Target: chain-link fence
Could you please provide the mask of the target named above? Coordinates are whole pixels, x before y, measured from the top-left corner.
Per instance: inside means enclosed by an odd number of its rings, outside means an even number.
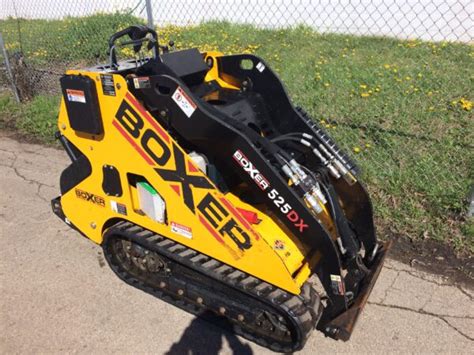
[[[422,1],[402,0],[317,0],[148,0],[83,0],[75,1],[53,0],[1,0],[0,19],[7,49],[12,57],[13,66],[20,65],[23,71],[17,78],[20,94],[28,98],[38,92],[48,92],[56,90],[56,85],[50,85],[51,79],[63,72],[64,68],[104,59],[104,44],[107,36],[115,30],[138,20],[161,26],[190,26],[211,21],[225,21],[242,24],[250,24],[260,28],[278,29],[306,25],[318,33],[336,33],[363,36],[383,36],[414,40],[471,42],[474,34],[473,3],[469,0],[426,0]]]
[[[153,7],[155,17],[159,22],[181,25],[194,24],[204,21],[214,20],[241,23],[249,23],[260,27],[275,28],[292,26],[303,24],[311,27],[321,33],[340,33],[360,35],[389,36],[400,38],[415,38],[436,41],[448,40],[461,41],[470,41],[472,37],[472,2],[468,0],[464,1],[444,1],[430,0],[426,1],[398,0],[360,0],[356,1],[342,0],[273,0],[269,1],[263,0],[212,0],[198,1],[178,0],[176,1],[157,1],[157,6]]]
[[[356,155],[361,164],[376,207],[378,223],[384,230],[414,237],[447,239],[473,250],[472,229],[466,221],[467,197],[472,180],[474,120],[472,114],[474,55],[472,47],[473,31],[473,5],[471,0],[358,0],[149,0],[74,0],[1,0],[0,29],[10,56],[14,79],[21,98],[28,100],[38,94],[58,94],[58,79],[65,69],[82,67],[106,60],[106,41],[111,34],[132,24],[154,22],[163,43],[173,39],[177,49],[196,46],[203,50],[219,50],[225,53],[253,52],[265,59],[278,73],[286,85],[293,100],[307,109],[321,125],[328,129],[346,149]]]

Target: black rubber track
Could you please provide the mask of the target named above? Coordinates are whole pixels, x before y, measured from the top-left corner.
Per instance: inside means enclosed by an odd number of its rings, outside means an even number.
[[[229,311],[224,315],[237,314],[232,311],[233,300],[239,300],[239,307],[242,308],[242,304],[255,306],[271,310],[272,314],[283,315],[286,321],[286,326],[291,325],[291,343],[280,343],[274,339],[250,331],[246,324],[230,318],[226,324],[231,325],[231,330],[249,340],[277,352],[292,352],[301,349],[320,319],[323,309],[319,296],[309,283],[303,285],[301,295],[294,295],[278,288],[167,238],[126,221],[122,221],[107,229],[104,235],[104,240],[102,245],[106,259],[113,271],[125,282],[195,315],[201,316],[209,312],[218,313],[212,302],[198,303],[195,297],[187,293],[200,288],[202,284],[184,285],[179,292],[154,286],[152,282],[145,282],[135,277],[117,262],[117,258],[113,254],[112,242],[117,238],[131,241],[150,251],[154,252],[174,263],[179,269],[184,267],[187,274],[195,275],[196,281],[207,277],[212,283],[213,287],[231,289],[232,294],[229,298],[229,304],[225,305]],[[222,299],[219,299],[219,305],[222,305]]]

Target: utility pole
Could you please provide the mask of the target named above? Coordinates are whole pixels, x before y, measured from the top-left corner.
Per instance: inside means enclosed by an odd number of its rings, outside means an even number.
[[[11,83],[13,92],[16,100],[19,104],[20,100],[17,88],[15,84],[15,79],[12,72],[9,60],[8,53],[5,46],[2,34],[0,32],[0,48],[2,52],[2,54],[4,58],[4,63],[5,67],[4,68],[0,68],[1,69],[5,70],[8,78]]]
[[[146,4],[147,19],[147,23],[148,27],[153,28],[154,28],[154,24],[152,10],[151,0],[145,0]]]

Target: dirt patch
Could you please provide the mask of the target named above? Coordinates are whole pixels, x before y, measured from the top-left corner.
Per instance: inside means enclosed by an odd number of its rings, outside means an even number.
[[[41,145],[56,149],[62,149],[59,143],[52,143],[50,144],[46,143],[40,139],[35,137],[32,135],[27,133],[23,133],[17,130],[16,129],[14,123],[9,123],[0,129],[0,130],[4,136],[15,140],[22,143],[35,144]]]
[[[451,246],[446,243],[428,239],[424,240],[412,240],[403,236],[391,235],[390,238],[393,242],[392,248],[388,256],[420,270],[448,277],[454,283],[462,283],[474,289],[474,255],[457,255]]]

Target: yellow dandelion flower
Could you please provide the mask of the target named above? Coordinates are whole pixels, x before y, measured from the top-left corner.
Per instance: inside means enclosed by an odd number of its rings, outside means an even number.
[[[362,89],[366,89],[367,87],[367,85],[363,84],[361,84],[360,87]]]
[[[464,110],[469,111],[471,110],[473,106],[473,102],[470,101],[464,98],[461,98],[460,101],[459,100],[461,106]]]
[[[329,87],[330,85],[330,83],[324,83],[325,88],[326,87]]]
[[[365,146],[367,148],[371,148],[371,144],[370,143],[366,143]]]
[[[384,64],[384,68],[386,69],[390,69],[391,65],[390,67],[390,64]]]
[[[367,92],[364,92],[359,95],[363,98],[366,98],[370,96],[371,95]]]
[[[410,76],[407,76],[406,75],[405,80],[410,81],[411,79],[411,77]]]
[[[361,149],[358,147],[354,147],[353,150],[355,153],[360,153]]]

